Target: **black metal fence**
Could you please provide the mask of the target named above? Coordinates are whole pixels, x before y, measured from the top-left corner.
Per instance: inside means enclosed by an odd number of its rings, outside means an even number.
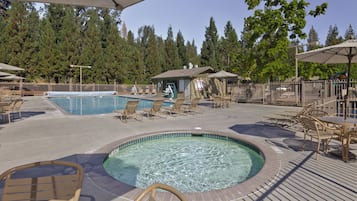
[[[283,82],[271,82],[262,84],[252,83],[232,83],[227,85],[227,91],[231,96],[231,100],[237,102],[255,103],[276,105],[293,106],[302,106],[314,102],[322,104],[328,108],[334,108],[333,110],[337,113],[342,113],[345,103],[343,98],[346,93],[346,80],[317,80],[315,81]],[[35,83],[22,83],[22,92],[16,92],[25,95],[43,95],[44,92],[51,91],[80,91],[82,87],[82,91],[116,91],[120,94],[130,94],[133,85],[103,84],[74,84]],[[348,107],[350,116],[357,116],[357,94],[356,81],[350,81],[350,101]],[[11,89],[15,91],[19,89],[20,83],[12,82],[1,82],[0,87]],[[139,88],[146,89],[156,87],[153,85],[135,85]]]

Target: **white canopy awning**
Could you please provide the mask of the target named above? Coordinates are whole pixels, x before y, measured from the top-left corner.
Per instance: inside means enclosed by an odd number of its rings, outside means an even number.
[[[33,2],[48,3],[63,4],[80,6],[91,7],[110,8],[114,9],[123,10],[123,9],[140,2],[144,0],[19,0],[22,1]]]

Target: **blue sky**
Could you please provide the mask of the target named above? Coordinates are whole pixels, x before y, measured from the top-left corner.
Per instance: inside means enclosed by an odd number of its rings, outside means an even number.
[[[136,38],[138,29],[142,26],[147,25],[153,25],[155,29],[155,33],[165,39],[167,36],[168,27],[172,26],[175,38],[179,29],[182,33],[185,40],[191,41],[194,39],[199,51],[202,43],[205,38],[204,36],[206,27],[208,28],[210,17],[214,17],[219,36],[223,36],[224,32],[224,27],[229,20],[232,24],[240,38],[244,23],[244,18],[253,14],[248,10],[244,0],[144,0],[144,1],[128,8],[122,12],[122,20],[126,23],[127,29],[133,31]],[[337,25],[340,35],[344,36],[346,30],[350,24],[357,33],[357,0],[308,0],[313,6],[326,1],[329,5],[326,15],[315,18],[309,16],[307,19],[306,34],[313,25],[317,32],[321,43],[325,44],[326,37],[330,25]]]

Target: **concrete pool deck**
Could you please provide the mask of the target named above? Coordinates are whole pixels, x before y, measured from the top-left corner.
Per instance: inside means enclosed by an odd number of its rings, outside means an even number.
[[[171,117],[153,120],[146,118],[142,121],[131,120],[127,123],[122,122],[112,114],[85,116],[77,116],[65,115],[57,109],[43,97],[25,97],[25,102],[22,109],[23,113],[23,118],[10,124],[0,124],[0,172],[18,165],[36,161],[62,159],[78,162],[84,167],[86,174],[81,195],[81,201],[129,201],[138,191],[127,186],[118,186],[109,182],[107,188],[97,184],[102,177],[97,170],[98,166],[106,155],[97,151],[116,141],[128,137],[146,133],[170,130],[188,130],[199,127],[205,130],[216,131],[231,133],[264,145],[272,150],[272,154],[276,155],[279,167],[274,178],[267,178],[257,182],[254,190],[237,195],[237,191],[220,198],[215,192],[210,198],[197,196],[190,197],[190,200],[220,201],[227,200],[357,200],[357,162],[344,163],[337,157],[320,155],[318,160],[314,160],[313,147],[309,147],[305,152],[300,151],[302,132],[265,124],[264,116],[289,110],[300,110],[300,108],[247,104],[241,104],[231,103],[230,108],[222,109],[203,107],[200,114]],[[351,145],[352,152],[356,153],[357,146]]]

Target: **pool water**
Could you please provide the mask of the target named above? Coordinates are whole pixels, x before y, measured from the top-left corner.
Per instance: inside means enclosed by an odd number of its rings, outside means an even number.
[[[264,164],[264,157],[260,152],[248,145],[239,141],[223,137],[205,137],[181,136],[179,137],[168,137],[151,140],[144,140],[139,143],[132,143],[129,145],[112,152],[104,163],[104,168],[111,176],[124,183],[141,188],[145,188],[151,184],[158,182],[167,184],[174,187],[183,192],[203,192],[231,187],[244,181],[255,175],[260,171]]]
[[[113,113],[114,110],[124,110],[128,99],[135,99],[131,98],[122,96],[68,96],[66,97],[49,97],[49,100],[54,103],[64,111],[70,114],[77,115],[87,115],[100,114]],[[146,108],[151,108],[153,101],[145,99],[139,99],[138,111]],[[162,107],[167,107],[173,104],[165,101]]]

